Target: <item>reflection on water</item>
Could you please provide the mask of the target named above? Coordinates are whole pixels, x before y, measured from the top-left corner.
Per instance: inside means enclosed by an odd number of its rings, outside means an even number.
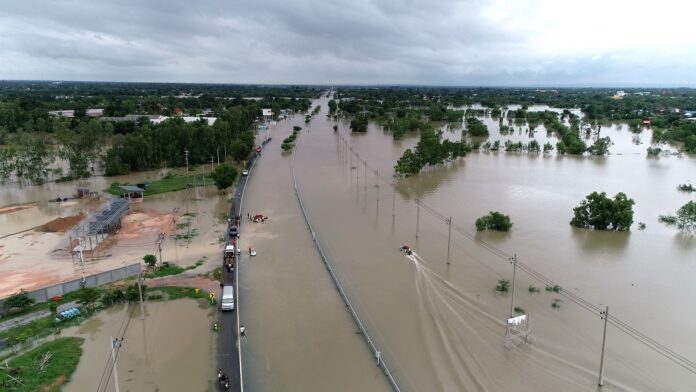
[[[620,256],[622,252],[629,244],[631,235],[628,231],[615,232],[570,228],[578,247],[589,256],[595,253],[605,253],[614,256]]]

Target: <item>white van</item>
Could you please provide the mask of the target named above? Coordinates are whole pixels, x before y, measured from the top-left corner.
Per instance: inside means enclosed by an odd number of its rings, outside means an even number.
[[[234,310],[235,308],[234,292],[234,288],[231,284],[223,287],[223,290],[221,302],[221,310],[225,311],[226,310]]]

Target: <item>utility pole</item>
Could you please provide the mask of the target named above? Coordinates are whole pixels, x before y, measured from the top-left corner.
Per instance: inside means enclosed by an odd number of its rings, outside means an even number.
[[[82,277],[82,281],[81,283],[83,288],[86,287],[86,281],[84,265],[83,252],[83,240],[80,236],[79,241],[79,254],[80,262]]]
[[[364,185],[365,197],[366,199],[367,185],[367,163],[368,162],[364,161]]]
[[[164,233],[160,233],[157,241],[157,245],[159,254],[159,263],[161,266],[162,262],[162,247],[161,245],[163,240],[165,236]]]
[[[214,171],[214,158],[211,154],[211,172]]]
[[[451,235],[452,217],[450,217],[445,220],[448,225],[448,237],[447,256],[447,265],[451,264],[450,263],[450,249]]]
[[[116,392],[120,392],[117,369],[116,360],[115,349],[121,347],[121,343],[123,339],[117,339],[119,338],[114,339],[113,336],[110,336],[110,343],[112,358],[112,371],[114,375],[115,389]]]
[[[418,238],[419,234],[419,223],[420,205],[420,199],[418,198],[416,198],[417,209],[417,213],[416,230],[416,238]]]
[[[139,272],[138,277],[138,285],[139,295],[141,314],[141,320],[144,319],[145,315],[144,308],[142,291],[142,287],[141,283],[142,279],[141,280],[141,275]]]
[[[357,154],[357,158],[356,173],[356,189],[359,184],[359,167],[360,159],[359,154]]]
[[[183,152],[185,152],[186,171],[187,176],[188,178],[189,170],[188,163],[188,159],[189,151],[187,149]]]
[[[609,308],[610,307],[606,306],[605,311],[600,313],[600,314],[604,320],[603,337],[601,349],[601,354],[599,374],[599,379],[598,384],[601,388],[603,386],[603,382],[604,360],[605,348],[606,340],[607,326],[609,315]]]
[[[511,299],[510,318],[514,317],[515,297],[515,281],[516,277],[517,259],[516,252],[512,257],[511,261],[513,265],[513,273],[511,289]]]
[[[219,146],[217,149],[217,162],[218,166],[220,165],[220,161]]]

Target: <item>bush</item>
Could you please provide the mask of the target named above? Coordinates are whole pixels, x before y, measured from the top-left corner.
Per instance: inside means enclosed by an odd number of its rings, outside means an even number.
[[[151,254],[148,254],[143,257],[143,261],[151,268],[155,266],[157,262],[157,260],[156,256]]]
[[[124,296],[125,300],[129,301],[130,302],[138,301],[140,298],[139,292],[138,285],[139,284],[135,283],[129,286],[128,286],[125,292]],[[146,298],[146,292],[147,286],[142,284],[142,288],[143,298]]]
[[[500,279],[502,280],[499,280],[497,286],[496,284],[495,290],[499,292],[508,292],[510,284],[510,281],[505,279]]]
[[[119,289],[115,289],[113,290],[109,290],[104,292],[102,296],[101,302],[104,304],[112,305],[113,304],[122,302],[125,298],[123,291]]]
[[[18,309],[21,311],[25,310],[30,306],[35,303],[35,300],[29,297],[27,292],[22,289],[19,292],[5,299],[3,303],[3,307],[6,312],[12,309]]]
[[[512,223],[509,216],[503,214],[496,211],[496,212],[491,211],[488,215],[481,217],[476,220],[475,224],[477,231],[489,230],[504,231],[509,231],[513,224]]]
[[[696,187],[695,189],[694,186],[690,184],[679,184],[677,188],[679,191],[688,192],[692,192],[696,191]]]

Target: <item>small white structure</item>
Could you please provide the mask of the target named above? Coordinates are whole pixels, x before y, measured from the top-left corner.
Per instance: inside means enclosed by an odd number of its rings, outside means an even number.
[[[529,317],[526,313],[522,315],[513,317],[507,319],[506,330],[505,347],[510,348],[513,346],[517,346],[523,342],[527,342],[528,337],[531,332],[529,328]]]
[[[216,122],[217,118],[215,117],[202,117],[188,116],[179,117],[186,123],[191,123],[203,120],[205,122],[210,126],[211,126]],[[167,116],[159,116],[154,118],[150,118],[150,122],[153,124],[158,124],[171,118]]]
[[[272,109],[268,108],[264,108],[263,110],[262,108],[262,114],[263,116],[268,118],[272,117],[273,113],[272,114]]]

